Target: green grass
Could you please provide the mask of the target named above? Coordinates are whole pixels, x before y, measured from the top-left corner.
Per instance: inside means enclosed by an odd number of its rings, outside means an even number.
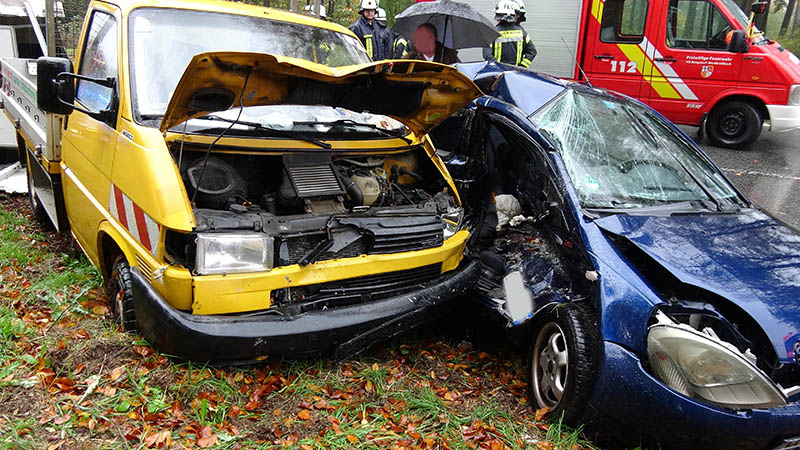
[[[433,329],[368,350],[361,356],[339,364],[324,359],[294,360],[268,360],[255,366],[219,367],[170,360],[154,351],[139,336],[123,333],[105,312],[96,313],[96,304],[103,301],[100,275],[77,251],[50,245],[54,237],[33,226],[21,214],[0,209],[0,346],[0,449],[39,449],[63,440],[65,448],[144,448],[156,438],[170,440],[174,448],[196,448],[204,429],[213,436],[213,449],[232,449],[239,445],[253,449],[291,448],[312,449],[344,448],[367,449],[397,446],[460,449],[497,446],[510,449],[536,448],[535,441],[550,441],[557,448],[589,447],[579,434],[554,423],[546,434],[536,422],[517,381],[522,372],[521,359],[501,348],[456,347],[460,340]],[[21,394],[31,401],[13,403]]]

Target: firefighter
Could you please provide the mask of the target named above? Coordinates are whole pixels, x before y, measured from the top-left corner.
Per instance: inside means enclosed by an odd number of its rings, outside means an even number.
[[[537,52],[529,34],[520,26],[518,21],[524,21],[524,4],[520,7],[519,2],[514,0],[500,0],[497,4],[495,10],[496,28],[500,36],[491,46],[484,49],[483,54],[485,60],[496,60],[503,63],[525,67],[529,67]]]
[[[350,30],[360,39],[370,57],[375,61],[391,58],[391,51],[392,43],[384,32],[381,26],[375,19],[378,5],[376,0],[360,0],[360,18],[350,26]]]
[[[391,52],[392,58],[397,59],[407,58],[408,53],[408,41],[401,35],[390,30],[387,26],[386,18],[387,18],[385,10],[379,7],[377,10],[375,19],[387,34],[388,39],[392,42]]]

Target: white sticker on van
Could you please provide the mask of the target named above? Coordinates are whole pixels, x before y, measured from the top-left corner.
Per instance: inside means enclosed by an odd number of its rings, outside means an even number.
[[[789,56],[790,60],[796,64],[800,65],[800,58],[799,58],[793,54],[794,53],[789,52]]]

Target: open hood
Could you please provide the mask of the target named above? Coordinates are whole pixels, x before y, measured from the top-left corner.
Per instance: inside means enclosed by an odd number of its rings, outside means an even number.
[[[185,71],[170,101],[160,126],[162,132],[189,119],[239,106],[254,106],[279,104],[316,105],[346,108],[353,111],[387,115],[398,119],[418,133],[426,133],[482,93],[471,80],[453,67],[422,61],[387,61],[334,68],[294,58],[247,52],[211,52],[195,55]],[[244,95],[239,99],[246,79]]]
[[[606,232],[622,237],[628,240],[684,283],[708,290],[734,303],[753,317],[766,333],[782,362],[793,362],[800,332],[800,236],[758,210],[747,210],[733,215],[724,214],[703,216],[659,217],[616,215],[596,220],[596,224]]]

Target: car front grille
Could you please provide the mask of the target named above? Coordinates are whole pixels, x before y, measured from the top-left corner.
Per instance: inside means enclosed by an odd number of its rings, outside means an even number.
[[[439,279],[441,271],[441,263],[435,264],[413,269],[379,274],[300,287],[279,289],[272,292],[272,302],[277,307],[289,305],[301,307],[303,311],[298,312],[370,302],[388,298],[415,290],[424,288],[426,284]]]

